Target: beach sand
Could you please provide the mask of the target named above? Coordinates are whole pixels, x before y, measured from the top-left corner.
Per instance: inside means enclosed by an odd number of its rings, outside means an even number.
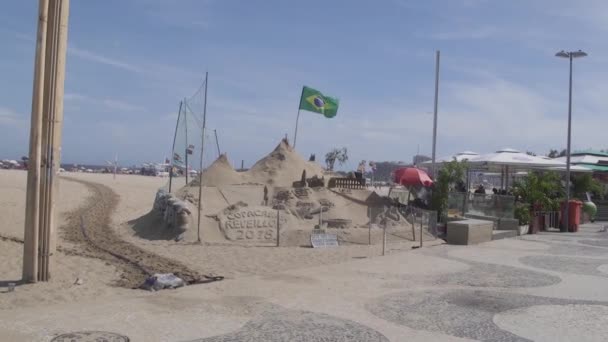
[[[276,272],[341,262],[381,255],[382,249],[379,229],[373,236],[374,245],[349,245],[323,250],[298,247],[261,247],[237,245],[226,241],[199,244],[142,238],[134,228],[134,221],[150,213],[156,191],[167,184],[167,178],[125,175],[95,174],[73,173],[63,173],[60,178],[57,213],[58,221],[58,249],[53,258],[52,278],[50,282],[22,285],[11,296],[0,296],[0,309],[64,302],[77,302],[86,298],[107,296],[110,300],[126,296],[135,291],[118,286],[138,278],[129,277],[128,266],[91,248],[69,234],[69,227],[76,214],[81,215],[87,204],[96,206],[96,193],[91,186],[101,186],[111,209],[107,225],[115,239],[106,241],[106,234],[98,236],[103,243],[114,245],[116,241],[122,250],[132,254],[134,258],[143,258],[143,264],[169,271],[168,267],[174,267],[203,275],[219,275],[229,279],[253,275],[267,275]],[[0,221],[0,245],[0,258],[6,262],[0,263],[0,287],[11,281],[19,281],[21,273],[22,244],[18,242],[23,236],[26,172],[15,170],[0,170],[0,213],[5,219]],[[414,242],[404,241],[388,243],[388,253],[410,249]],[[100,222],[92,221],[84,225],[94,226]],[[82,285],[75,285],[77,279],[82,279]],[[441,239],[426,244],[440,244]],[[176,178],[176,183],[184,181],[180,178]],[[99,215],[88,211],[86,215]],[[362,230],[362,237],[368,235]],[[96,216],[93,220],[101,219]]]

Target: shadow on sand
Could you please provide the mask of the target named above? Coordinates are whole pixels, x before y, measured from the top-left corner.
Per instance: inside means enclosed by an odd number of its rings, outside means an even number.
[[[151,211],[146,214],[138,218],[128,222],[135,233],[135,235],[141,238],[149,240],[176,240],[184,231],[167,227],[159,214],[153,211]]]

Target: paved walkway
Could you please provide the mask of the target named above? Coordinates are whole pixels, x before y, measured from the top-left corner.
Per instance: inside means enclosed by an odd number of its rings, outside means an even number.
[[[0,312],[0,340],[25,341],[86,341],[96,334],[122,342],[128,337],[132,341],[201,341],[208,342],[231,341],[351,341],[355,342],[386,341],[605,341],[608,333],[608,233],[599,232],[601,224],[588,224],[579,233],[547,233],[465,247],[444,245],[370,259],[354,260],[348,263],[297,270],[264,277],[249,277],[155,293],[132,291],[129,296],[93,299],[87,303],[67,304]],[[66,337],[60,335],[70,332],[83,332]]]

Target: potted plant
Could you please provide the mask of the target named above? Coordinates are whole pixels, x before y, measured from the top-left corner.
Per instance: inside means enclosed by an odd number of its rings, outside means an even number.
[[[555,211],[559,206],[559,199],[562,198],[562,188],[560,184],[560,179],[558,174],[554,172],[530,172],[525,178],[515,183],[513,187],[513,192],[518,201],[518,207],[516,207],[516,216],[521,222],[525,224],[525,219],[529,219],[529,233],[533,234],[545,228],[544,216],[534,214],[538,212],[549,211]]]

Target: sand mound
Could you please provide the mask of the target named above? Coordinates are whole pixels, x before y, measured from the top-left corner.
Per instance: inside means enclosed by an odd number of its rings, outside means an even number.
[[[320,177],[324,174],[321,166],[313,162],[307,161],[301,156],[283,139],[276,148],[271,153],[254,164],[247,174],[252,181],[264,184],[268,184],[274,186],[291,186],[294,181],[300,180],[303,170],[306,170],[307,178],[316,175]]]
[[[243,175],[234,170],[227,157],[226,154],[222,154],[206,169],[204,171],[202,175],[203,185],[206,186],[222,186],[236,184],[240,184],[246,182],[244,173]],[[195,180],[190,183],[190,186],[198,186],[198,180]]]

